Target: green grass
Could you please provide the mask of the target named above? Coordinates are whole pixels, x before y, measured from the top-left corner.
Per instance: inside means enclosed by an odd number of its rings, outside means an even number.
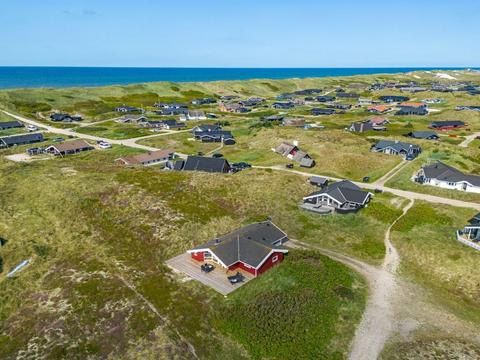
[[[409,211],[394,227],[392,231],[392,239],[401,256],[401,270],[404,275],[422,285],[430,291],[435,302],[442,304],[459,316],[470,321],[480,322],[478,287],[480,276],[474,269],[480,260],[480,252],[462,244],[456,240],[455,230],[461,229],[476,212],[472,210],[440,205],[434,205],[423,202],[417,202]]]
[[[96,136],[103,137],[110,139],[126,139],[138,137],[151,135],[153,134],[149,129],[130,124],[124,124],[118,123],[114,121],[108,121],[96,125],[81,127],[79,127],[75,130],[79,133],[92,135]]]
[[[454,190],[443,189],[433,186],[419,184],[412,181],[411,177],[416,174],[422,165],[437,161],[441,161],[466,173],[480,175],[480,150],[473,148],[463,148],[453,145],[435,142],[422,143],[423,149],[424,150],[417,160],[410,163],[403,168],[391,179],[385,184],[387,186],[404,190],[407,190],[450,198],[468,201],[480,201],[480,194],[470,193]]]
[[[316,173],[339,178],[348,178],[354,180],[360,180],[365,176],[370,176],[372,180],[379,178],[400,162],[401,158],[370,152],[371,142],[366,139],[347,132],[335,130],[306,130],[282,127],[253,129],[249,131],[243,131],[237,134],[237,144],[232,147],[226,147],[221,151],[229,159],[233,161],[249,161],[256,165],[284,165],[293,161],[273,152],[272,148],[276,147],[283,141],[291,143],[295,140],[299,141],[299,147],[310,154],[316,160],[316,166],[311,169],[301,168],[302,171]]]
[[[206,154],[221,146],[221,143],[203,143],[199,141],[194,140],[192,134],[189,132],[182,132],[182,133],[171,135],[154,137],[142,140],[137,143],[141,144],[154,147],[161,149],[170,148],[178,152],[191,155],[195,155],[199,152]],[[223,148],[221,151],[223,152]]]
[[[176,282],[162,262],[198,243],[244,224],[270,216],[292,236],[302,238],[302,226],[296,220],[304,215],[296,206],[296,202],[310,188],[301,177],[253,171],[223,176],[212,174],[164,172],[152,168],[130,169],[114,165],[114,158],[138,151],[116,145],[111,150],[87,152],[68,157],[26,164],[9,162],[0,156],[0,235],[9,241],[0,249],[6,272],[27,257],[33,262],[12,280],[0,275],[2,298],[0,305],[0,358],[14,357],[31,342],[38,349],[38,353],[26,352],[32,356],[41,355],[49,358],[64,357],[116,357],[142,349],[151,357],[158,351],[182,358],[188,357],[188,346],[179,338],[179,333],[192,344],[201,358],[245,358],[250,351],[231,334],[212,326],[217,316],[216,311],[225,304],[225,299],[197,282]],[[331,311],[344,316],[340,328],[330,328],[329,333],[333,340],[329,353],[343,353],[345,344],[349,343],[363,303],[363,295],[359,295],[345,307],[334,304]],[[342,286],[345,276],[355,278],[351,271],[342,266],[332,264],[328,273],[331,287]],[[119,275],[131,283],[168,321],[168,325],[161,320],[121,281]],[[287,276],[302,277],[298,266],[290,267],[286,261],[286,270],[275,269],[271,277]],[[265,192],[263,184],[268,181],[273,192]],[[304,285],[300,284],[294,287],[299,292]],[[340,232],[344,223],[338,223]],[[331,264],[322,258],[321,263]]]
[[[235,292],[221,308],[216,322],[221,330],[229,334],[247,348],[254,359],[274,358],[279,359],[344,359],[348,354],[349,343],[342,340],[353,336],[355,329],[347,327],[350,321],[359,322],[365,303],[366,288],[364,283],[358,275],[354,275],[341,265],[314,252],[292,251],[283,263],[269,272]],[[343,331],[349,335],[339,336]]]

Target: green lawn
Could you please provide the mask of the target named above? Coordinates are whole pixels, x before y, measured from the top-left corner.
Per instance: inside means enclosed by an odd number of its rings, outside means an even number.
[[[479,300],[478,295],[480,280],[480,274],[474,270],[480,261],[480,252],[462,244],[456,240],[455,231],[462,228],[477,211],[441,205],[434,205],[423,202],[417,202],[414,206],[394,227],[392,233],[392,238],[401,256],[401,271],[403,275],[424,286],[431,291],[434,301],[446,306],[459,316],[469,321],[480,323]]]
[[[206,154],[221,146],[221,143],[202,143],[201,141],[197,141],[193,139],[193,135],[189,132],[182,132],[182,133],[171,135],[154,137],[142,140],[137,143],[162,149],[170,148],[178,152],[191,155],[195,155],[199,152]],[[223,148],[221,151],[223,152]]]
[[[363,280],[357,275],[351,273],[343,266],[314,252],[292,251],[283,263],[255,281],[251,282],[236,292],[221,306],[215,323],[224,332],[229,334],[246,348],[254,359],[274,358],[279,359],[343,359],[348,356],[349,342],[344,340],[353,337],[354,329],[348,326],[351,321],[359,322],[365,303],[366,288]]]
[[[247,133],[242,132],[236,137],[237,145],[230,147],[226,147],[221,151],[230,161],[247,161],[257,165],[284,165],[293,161],[273,152],[272,148],[277,147],[282,141],[291,142],[297,140],[301,149],[309,153],[316,160],[316,166],[311,169],[301,168],[302,171],[322,174],[334,177],[360,180],[365,176],[370,176],[372,180],[379,178],[395,166],[401,161],[400,157],[371,153],[370,148],[373,142],[345,131],[335,130],[307,130],[283,127],[269,128],[253,129]]]
[[[81,127],[79,127],[75,130],[79,133],[87,134],[96,136],[103,137],[110,139],[126,139],[144,136],[153,135],[153,132],[146,128],[142,128],[136,125],[130,124],[124,124],[118,123],[114,121],[108,121],[96,125]]]
[[[300,219],[306,215],[296,207],[296,203],[310,188],[301,177],[252,171],[231,175],[167,172],[152,168],[130,169],[114,165],[114,158],[137,151],[119,146],[109,150],[87,152],[72,156],[27,164],[9,162],[0,155],[0,236],[9,241],[0,249],[5,271],[0,276],[2,299],[0,306],[0,358],[12,358],[22,349],[29,355],[35,356],[26,344],[35,344],[39,354],[48,358],[69,357],[117,357],[143,349],[145,356],[155,357],[164,351],[181,358],[189,358],[186,340],[194,346],[199,357],[213,359],[254,357],[256,351],[220,324],[213,326],[219,317],[217,312],[230,302],[198,282],[177,282],[163,264],[165,260],[199,243],[244,224],[270,217],[293,237],[306,239]],[[328,334],[330,346],[315,351],[342,358],[359,318],[364,301],[363,285],[351,270],[312,254],[312,271],[321,266],[329,271],[318,272],[321,281],[314,293],[324,299],[337,298],[322,305],[321,310],[331,315],[318,318],[318,324],[329,324],[327,329],[314,329],[320,334]],[[262,298],[261,289],[264,282],[304,278],[302,261],[292,252],[292,257],[271,273],[252,282],[234,295],[241,299],[243,291],[254,291]],[[24,259],[31,259],[32,263],[14,278],[6,279],[4,273]],[[141,299],[125,285],[124,280],[133,285],[168,321],[160,320]],[[292,291],[309,293],[309,283],[291,284]],[[334,327],[331,322],[341,317],[340,327]],[[309,344],[305,349],[305,358],[315,345]],[[266,192],[263,186],[267,181],[273,192]],[[272,287],[266,285],[264,295],[269,296]],[[336,229],[342,232],[343,222],[338,221]],[[303,317],[307,307],[298,314]],[[275,323],[280,332],[283,325]]]

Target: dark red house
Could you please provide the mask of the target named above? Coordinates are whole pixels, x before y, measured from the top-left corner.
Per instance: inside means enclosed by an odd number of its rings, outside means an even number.
[[[455,120],[452,120],[448,121],[435,121],[430,124],[430,128],[437,130],[443,131],[448,130],[457,129],[465,127],[467,125],[462,121]]]
[[[289,240],[287,236],[283,231],[270,221],[266,221],[248,225],[225,235],[219,237],[188,251],[193,259],[200,262],[212,262],[217,264],[227,270],[232,270],[241,269],[255,276],[259,275],[283,261],[285,254],[289,252],[281,245]]]

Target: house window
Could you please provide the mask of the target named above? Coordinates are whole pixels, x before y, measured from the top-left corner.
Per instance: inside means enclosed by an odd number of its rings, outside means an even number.
[[[278,260],[278,255],[276,255],[272,257],[272,263],[275,262],[279,261]]]

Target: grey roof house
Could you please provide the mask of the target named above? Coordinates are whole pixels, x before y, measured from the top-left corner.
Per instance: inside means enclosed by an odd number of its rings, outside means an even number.
[[[353,183],[347,180],[343,180],[324,187],[322,190],[314,192],[303,198],[303,203],[299,206],[302,208],[314,212],[327,214],[333,211],[340,213],[344,213],[355,212],[367,205],[373,195],[369,192],[363,190]]]
[[[15,128],[22,128],[24,127],[23,123],[22,123],[18,121],[10,121],[6,122],[0,122],[0,130],[5,130]]]
[[[32,134],[27,134],[4,137],[0,137],[0,148],[4,148],[8,147],[24,145],[44,141],[44,136],[40,133],[34,133]]]
[[[222,158],[217,158],[197,156],[188,156],[186,160],[179,160],[175,162],[174,166],[174,170],[181,171],[198,171],[216,173],[228,173],[231,169],[230,165],[226,159]]]
[[[376,144],[371,147],[371,151],[376,152],[380,152],[391,155],[399,155],[403,157],[407,160],[412,160],[416,158],[422,151],[420,146],[414,144],[406,143],[398,141],[385,140],[381,140]]]
[[[296,161],[301,167],[305,167],[310,168],[315,166],[315,161],[311,158],[309,154],[299,149],[300,148],[296,145],[284,142],[277,146],[273,151],[289,159]]]
[[[480,193],[480,176],[474,175],[466,174],[457,169],[447,165],[445,163],[438,161],[438,162],[428,165],[423,166],[419,171],[416,176],[413,177],[413,180],[421,184],[423,184],[440,187],[445,189],[458,190],[467,192]]]
[[[192,259],[201,262],[212,262],[219,265],[227,271],[234,271],[240,269],[249,273],[254,276],[258,276],[283,260],[284,256],[289,251],[282,246],[288,239],[287,234],[270,221],[265,221],[248,225],[224,235],[215,238],[188,251]]]
[[[438,134],[436,132],[432,131],[416,131],[406,134],[406,136],[417,139],[432,140],[438,140],[439,138]]]

